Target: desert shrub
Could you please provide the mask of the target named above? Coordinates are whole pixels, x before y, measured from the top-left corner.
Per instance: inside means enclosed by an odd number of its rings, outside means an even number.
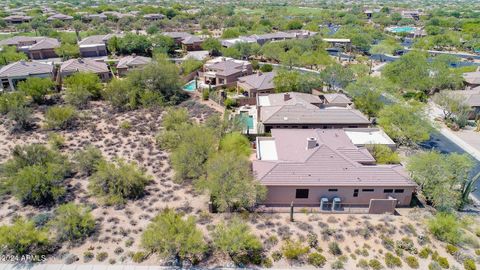
[[[31,110],[28,106],[25,96],[20,92],[13,92],[11,93],[5,93],[0,95],[0,114],[7,115],[8,119],[15,122],[15,128],[25,129],[29,127],[31,123],[31,114],[32,114]]]
[[[338,260],[336,261],[331,264],[331,268],[334,269],[344,269],[344,262],[342,261]]]
[[[310,247],[304,246],[303,246],[302,242],[298,241],[286,240],[283,245],[282,248],[283,255],[284,255],[286,259],[291,260],[299,260],[308,252],[309,248]]]
[[[385,264],[390,268],[401,267],[402,265],[402,263],[399,257],[396,256],[389,252],[385,254]]]
[[[95,227],[95,221],[93,216],[90,212],[90,209],[77,205],[73,203],[70,203],[59,206],[56,210],[55,213],[55,218],[49,223],[56,232],[57,237],[61,240],[67,240],[72,241],[84,238],[90,235],[94,231]]]
[[[51,129],[66,129],[72,125],[76,117],[76,111],[74,107],[70,106],[55,106],[50,108],[46,111],[45,118],[46,128]]]
[[[137,252],[133,253],[132,257],[132,261],[136,263],[140,263],[144,261],[146,257],[146,254],[143,252]]]
[[[72,85],[74,86],[70,86],[65,89],[65,99],[66,103],[67,103],[78,108],[82,108],[86,106],[93,95],[92,94],[87,88],[81,85]]]
[[[442,267],[437,263],[439,262],[433,261],[428,265],[428,269],[431,270],[442,270]]]
[[[470,258],[469,258],[465,260],[463,264],[465,270],[476,270],[477,268],[474,260]]]
[[[409,267],[415,269],[419,268],[419,263],[416,257],[412,256],[407,256],[405,259],[406,262]]]
[[[6,225],[0,226],[0,246],[2,246],[2,251],[11,255],[23,255],[27,254],[44,255],[52,252],[52,244],[49,238],[49,231],[45,228],[36,228],[34,223],[31,221],[27,221],[22,218],[18,218],[12,225]]]
[[[451,266],[450,265],[447,258],[443,257],[437,256],[434,258],[432,255],[432,260],[436,261],[442,268],[447,269]]]
[[[54,85],[53,81],[49,78],[29,77],[24,81],[20,81],[17,86],[18,90],[28,96],[31,96],[34,102],[38,104],[42,103],[44,101],[44,97],[53,90]]]
[[[54,149],[58,149],[56,150],[63,148],[65,144],[65,137],[58,133],[52,133],[49,133],[48,137],[49,145]]]
[[[460,242],[462,237],[461,227],[461,223],[455,215],[447,213],[438,213],[432,218],[428,221],[428,228],[431,233],[438,239],[454,245]]]
[[[314,252],[308,255],[308,263],[316,267],[322,267],[324,266],[326,262],[326,258],[321,254],[317,252]]]
[[[207,89],[203,89],[202,92],[202,99],[204,100],[208,100],[209,98],[209,90]]]
[[[407,237],[403,237],[401,240],[396,242],[396,248],[404,250],[410,253],[416,254],[417,253],[417,249],[416,249],[412,240],[413,239],[411,239]]]
[[[390,238],[383,235],[380,237],[382,240],[382,244],[385,248],[385,249],[389,250],[393,250],[395,246],[395,244],[394,240]]]
[[[452,254],[450,255],[454,255],[459,251],[458,247],[455,246],[450,244],[447,244],[446,249],[447,253]]]
[[[90,175],[96,171],[98,166],[104,159],[101,151],[96,146],[90,145],[83,150],[76,152],[73,159],[75,162],[76,167],[78,171],[86,174]]]
[[[53,218],[53,214],[51,213],[40,213],[36,215],[31,219],[32,221],[35,225],[35,227],[41,228],[47,225],[49,221]]]
[[[371,152],[378,164],[398,164],[400,163],[400,159],[399,155],[386,145],[382,145],[376,144],[377,145],[372,145],[368,146],[369,151]]]
[[[335,242],[330,242],[328,246],[329,250],[329,251],[332,255],[337,256],[342,254],[342,251],[338,243],[334,241]]]
[[[272,253],[272,257],[274,261],[278,261],[282,259],[283,255],[282,252],[278,251],[275,251]]]
[[[419,257],[425,259],[429,257],[429,256],[432,252],[432,250],[428,247],[424,247],[424,248],[420,250],[419,255]]]
[[[172,109],[168,109],[162,119],[162,126],[167,130],[175,130],[181,125],[185,123],[191,123],[188,112],[189,111],[185,108],[170,108]]]
[[[97,261],[101,262],[105,261],[108,257],[108,253],[106,252],[99,252],[98,254],[97,252],[96,259]]]
[[[307,241],[310,247],[312,248],[316,248],[318,245],[318,238],[317,234],[316,234],[313,232],[309,232],[307,235]]]
[[[242,264],[244,265],[250,263],[257,264],[261,263],[261,259],[262,245],[259,239],[255,235],[251,233],[249,226],[237,218],[235,218],[227,224],[222,223],[216,226],[216,228],[212,235],[214,246],[219,250],[229,255],[236,264]]]
[[[271,259],[267,257],[263,258],[261,263],[262,267],[267,268],[271,268],[273,265],[273,263]]]
[[[250,142],[247,137],[239,132],[234,132],[225,135],[220,142],[220,150],[226,152],[231,152],[236,154],[236,155],[248,157],[252,152],[250,144]]]
[[[7,190],[24,203],[35,205],[41,205],[50,204],[60,199],[65,193],[65,187],[62,182],[70,173],[70,165],[67,158],[58,152],[38,144],[22,146],[18,145],[13,148],[11,159],[4,163],[2,168],[3,174],[6,178],[4,183]]]
[[[100,79],[96,74],[92,73],[79,72],[69,76],[64,80],[64,84],[67,89],[72,88],[82,88],[86,91],[90,93],[90,96],[94,99],[100,98],[100,92],[102,88],[101,84]]]
[[[475,252],[476,255],[479,256],[480,256],[480,249],[476,249]]]
[[[363,269],[367,269],[369,268],[369,264],[367,260],[365,259],[361,259],[357,262],[356,267],[359,268]]]
[[[97,170],[90,178],[89,188],[93,194],[100,197],[108,205],[122,205],[129,199],[136,199],[143,196],[145,186],[151,181],[151,177],[145,174],[145,170],[139,169],[135,163],[128,163],[120,159],[115,162],[116,163],[110,162],[102,161],[96,166]]]
[[[189,260],[194,263],[203,255],[206,249],[206,245],[204,241],[202,233],[196,226],[195,218],[191,216],[185,219],[179,214],[170,209],[165,209],[158,215],[151,222],[143,233],[141,239],[142,243],[141,244],[144,248],[152,252],[156,252],[165,257],[177,257],[181,260]]]
[[[94,256],[93,252],[89,251],[85,251],[83,254],[84,262],[87,262],[91,261],[94,257]]]
[[[236,100],[230,98],[226,98],[228,99],[225,99],[224,104],[227,109],[230,109],[236,106],[237,104]]]
[[[379,270],[384,268],[380,261],[376,259],[371,259],[369,262],[369,266],[374,270]]]

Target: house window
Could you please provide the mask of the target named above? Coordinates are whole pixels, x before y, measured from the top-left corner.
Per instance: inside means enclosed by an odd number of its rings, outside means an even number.
[[[296,198],[299,199],[307,199],[309,194],[309,189],[296,189]]]
[[[337,189],[328,189],[329,192],[336,192],[339,190]]]
[[[393,193],[393,189],[384,189],[384,193]]]
[[[353,197],[358,197],[359,189],[354,189]]]
[[[362,192],[374,192],[374,189],[362,189]]]
[[[404,189],[395,189],[395,193],[404,193]]]
[[[302,129],[308,129],[308,126],[302,126]]]

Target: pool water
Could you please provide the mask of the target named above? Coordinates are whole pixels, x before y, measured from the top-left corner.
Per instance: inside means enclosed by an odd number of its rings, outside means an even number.
[[[254,127],[253,116],[247,114],[249,113],[245,112],[241,112],[240,114],[242,118],[243,118],[247,125],[248,129],[253,129]]]
[[[196,84],[195,80],[193,80],[189,82],[183,86],[183,89],[184,91],[193,92],[196,90]]]
[[[406,26],[404,27],[397,27],[391,28],[391,32],[396,33],[410,33],[415,31],[415,28],[414,27]]]

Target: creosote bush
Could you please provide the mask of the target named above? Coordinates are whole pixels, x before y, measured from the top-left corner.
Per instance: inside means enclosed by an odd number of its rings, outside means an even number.
[[[402,265],[402,263],[399,257],[396,256],[389,252],[385,254],[385,264],[390,268],[401,267]]]
[[[291,260],[299,260],[309,251],[309,247],[303,245],[302,242],[298,241],[286,240],[283,245],[282,248],[283,255],[284,255],[286,259]]]
[[[409,267],[414,269],[418,269],[419,267],[419,263],[416,257],[412,256],[407,256],[405,259],[406,262]]]
[[[0,247],[1,245],[4,252],[11,255],[23,255],[27,254],[44,255],[48,254],[54,251],[54,248],[50,239],[48,231],[46,228],[36,228],[34,222],[25,220],[22,218],[18,218],[13,225],[6,225],[0,226]]]
[[[45,115],[45,127],[48,129],[65,129],[70,127],[73,123],[76,117],[77,112],[74,107],[66,105],[68,106],[58,106],[50,107],[47,111]]]
[[[99,197],[108,205],[123,205],[129,199],[136,199],[143,196],[145,186],[151,181],[151,177],[145,174],[144,170],[138,168],[136,164],[131,162],[129,163],[120,159],[114,162],[101,161],[96,167],[96,171],[90,178],[89,188],[94,195]]]
[[[83,150],[76,152],[73,159],[75,163],[77,170],[88,175],[90,175],[96,171],[99,164],[105,160],[100,149],[92,145],[89,145]]]
[[[94,218],[89,209],[79,205],[76,205],[72,203],[68,203],[60,206],[56,209],[55,213],[55,217],[50,223],[51,227],[56,231],[56,234],[59,240],[65,240],[72,241],[84,238],[88,236],[94,232],[95,226],[95,222]]]
[[[326,258],[321,254],[317,252],[313,252],[308,255],[308,263],[316,267],[322,267],[324,266],[326,262]]]

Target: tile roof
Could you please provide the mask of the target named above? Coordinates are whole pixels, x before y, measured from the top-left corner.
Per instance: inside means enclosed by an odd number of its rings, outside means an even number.
[[[92,60],[88,59],[84,59],[78,58],[80,59],[71,59],[64,62],[60,67],[60,72],[65,73],[81,72],[102,73],[109,72],[108,66],[105,63]]]
[[[0,77],[25,77],[31,75],[44,74],[53,73],[53,65],[36,62],[18,61],[5,66],[0,69]]]
[[[55,14],[47,18],[47,20],[56,20],[54,19],[63,20],[72,20],[73,18],[73,17],[68,15],[62,14]]]
[[[480,71],[474,71],[476,72],[471,72],[463,73],[464,80],[468,83],[471,84],[480,84]]]
[[[259,73],[246,76],[238,78],[238,82],[247,84],[253,89],[261,90],[272,89],[274,88],[274,85],[273,80],[275,76],[275,72],[269,72],[265,73]]]
[[[192,44],[202,42],[203,42],[203,39],[197,36],[191,35],[190,36],[182,40],[182,44],[187,44],[185,45]]]
[[[113,34],[109,34],[105,35],[95,35],[87,37],[82,40],[77,44],[80,46],[85,46],[102,44],[106,44],[108,40],[114,36],[119,36],[121,35]]]
[[[136,56],[130,55],[132,56],[126,56],[120,59],[117,65],[117,68],[129,68],[138,66],[145,65],[151,62],[152,60],[151,58],[147,57],[140,56]]]
[[[44,39],[46,39],[46,37],[38,37],[20,36],[13,36],[15,37],[8,38],[4,40],[0,41],[0,46],[6,46],[4,45],[11,46],[15,46],[19,44],[19,43],[32,42],[38,41]]]
[[[374,158],[364,149],[358,148],[352,144],[343,130],[272,129],[272,138],[265,139],[274,140],[279,160],[253,160],[253,166],[254,174],[261,183],[268,186],[388,186],[416,186],[404,172],[401,165],[363,165],[362,162],[369,162]],[[314,138],[317,145],[309,149],[307,145],[307,138]],[[256,141],[261,144],[261,137]],[[262,147],[257,144],[257,148]]]
[[[219,61],[208,65],[209,70],[210,69],[215,70],[216,74],[218,75],[225,76],[229,76],[236,73],[241,72],[248,65],[250,65],[250,63],[246,61],[243,61],[231,59],[227,59],[225,60]]]
[[[29,47],[29,50],[35,50],[48,49],[52,49],[56,48],[60,46],[60,42],[56,39],[52,38],[46,38],[44,39],[39,41],[33,45]]]
[[[345,104],[343,103],[351,104],[352,102],[346,95],[337,93],[334,93],[330,94],[323,94],[328,103],[333,104]]]

